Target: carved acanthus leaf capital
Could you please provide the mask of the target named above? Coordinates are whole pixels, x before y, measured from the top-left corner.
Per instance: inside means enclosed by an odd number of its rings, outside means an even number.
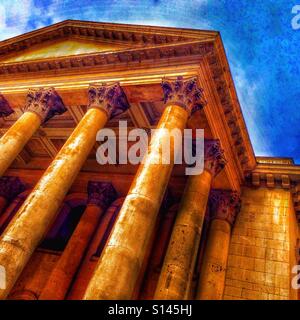
[[[8,102],[2,94],[0,94],[0,118],[6,117],[13,113],[14,112],[12,108],[10,106]]]
[[[225,166],[227,162],[224,156],[224,151],[221,147],[220,142],[219,140],[213,140],[205,139],[204,146],[204,166],[205,170],[209,171],[215,177]]]
[[[4,176],[0,178],[0,196],[4,198],[9,201],[13,199],[18,195],[24,191],[25,191],[26,187],[19,177],[8,176]]]
[[[117,199],[117,193],[112,184],[111,183],[95,181],[89,181],[88,184],[87,188],[88,194],[88,204],[93,204],[100,207],[104,210],[106,210],[111,204],[111,203]]]
[[[130,106],[125,93],[119,83],[115,83],[110,85],[104,84],[97,85],[97,84],[89,86],[88,94],[89,100],[89,104],[88,108],[98,108],[104,110],[108,114],[108,118],[112,118],[126,111]]]
[[[41,88],[39,89],[30,89],[27,95],[25,106],[25,111],[30,111],[35,113],[41,117],[42,123],[46,123],[50,119],[56,115],[59,115],[67,111],[62,99],[55,90],[54,88]]]
[[[164,97],[164,104],[169,105],[174,104],[183,107],[190,114],[192,114],[198,110],[200,110],[206,105],[206,101],[203,97],[203,89],[199,88],[197,84],[197,78],[183,79],[183,77],[177,77],[176,79],[166,78],[162,79],[162,86]]]
[[[220,190],[212,190],[210,196],[209,201],[211,212],[211,219],[217,219],[226,220],[232,227],[241,207],[241,201],[240,197],[238,193],[234,191]]]

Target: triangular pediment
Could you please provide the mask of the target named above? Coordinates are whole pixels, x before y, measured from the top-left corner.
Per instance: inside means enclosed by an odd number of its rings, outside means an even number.
[[[127,48],[126,44],[117,43],[86,40],[82,39],[70,38],[68,39],[63,39],[54,41],[50,41],[37,45],[31,47],[23,50],[15,54],[6,55],[1,59],[0,57],[0,63],[10,63],[37,60],[47,59],[84,54],[107,52],[111,52]]]
[[[47,59],[84,54],[99,53],[121,51],[128,48],[133,49],[137,48],[163,46],[211,40],[216,36],[216,32],[204,31],[193,31],[185,29],[167,28],[117,24],[111,23],[89,22],[81,21],[67,20],[62,22],[0,42],[0,64],[14,63]]]

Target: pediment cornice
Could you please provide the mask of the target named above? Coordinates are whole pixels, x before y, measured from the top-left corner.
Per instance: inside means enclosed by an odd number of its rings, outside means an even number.
[[[78,38],[95,41],[126,44],[131,47],[157,46],[183,43],[188,42],[211,38],[213,39],[216,33],[211,31],[195,32],[194,30],[182,29],[179,34],[178,29],[174,28],[149,27],[145,26],[117,24],[112,23],[90,22],[71,20],[68,20],[43,28],[9,39],[0,42],[0,57],[9,54],[23,51],[34,46],[42,44],[51,41],[73,38]]]

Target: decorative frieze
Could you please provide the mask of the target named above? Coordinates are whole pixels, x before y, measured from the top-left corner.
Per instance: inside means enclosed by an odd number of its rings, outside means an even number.
[[[197,78],[183,79],[183,77],[177,77],[176,79],[164,78],[162,82],[162,86],[164,97],[164,103],[167,105],[175,104],[180,106],[184,108],[190,114],[194,113],[194,112],[203,108],[206,103],[203,97],[203,89],[199,88],[197,84]]]
[[[106,111],[110,119],[126,111],[130,106],[125,93],[124,92],[119,83],[115,83],[110,85],[104,84],[96,85],[90,85],[88,92],[89,104],[88,108],[99,108]]]
[[[112,184],[110,183],[95,181],[89,181],[88,184],[87,188],[88,194],[88,204],[93,204],[100,207],[104,210],[106,210],[112,203],[114,201],[117,199],[117,193]]]
[[[231,137],[236,148],[236,153],[242,168],[245,171],[249,170],[249,163],[250,159],[247,155],[246,148],[246,144],[243,137],[238,119],[236,113],[235,109],[234,104],[239,102],[233,100],[231,96],[230,91],[225,78],[225,70],[222,66],[215,48],[208,56],[208,61],[216,87],[223,110],[226,118],[227,124],[230,129]]]
[[[233,225],[241,207],[241,200],[238,193],[236,192],[224,190],[212,190],[209,200],[210,209],[210,215],[211,219],[215,219],[226,220],[231,226]]]
[[[26,101],[24,110],[33,112],[40,116],[44,124],[46,122],[54,116],[64,113],[67,110],[61,98],[55,90],[54,88],[43,88],[39,89],[30,89],[28,93]]]
[[[282,187],[285,189],[289,189],[290,187],[290,179],[288,175],[281,175],[282,183]]]
[[[256,172],[254,171],[246,177],[246,184],[249,186],[258,187],[279,188],[288,189],[292,188],[295,184],[295,181],[293,181],[292,176],[287,175],[278,173],[272,174],[274,173],[270,173]]]
[[[85,55],[79,55],[68,57],[62,57],[53,59],[37,61],[26,61],[15,63],[0,64],[0,74],[5,75],[17,73],[24,73],[48,71],[54,71],[79,68],[81,69],[87,67],[100,67],[115,64],[142,63],[140,62],[150,60],[177,58],[183,56],[205,56],[212,51],[213,44],[209,43],[188,43],[190,44],[176,45],[172,48],[168,47],[138,48],[125,52],[117,52],[97,53]]]
[[[292,194],[292,196],[294,207],[296,214],[298,222],[300,222],[300,184],[296,184],[291,190]]]
[[[275,186],[275,182],[274,175],[270,174],[266,174],[266,183],[267,187],[272,188],[276,187]]]

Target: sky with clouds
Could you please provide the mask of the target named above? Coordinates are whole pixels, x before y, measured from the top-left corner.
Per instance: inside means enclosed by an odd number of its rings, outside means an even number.
[[[131,23],[217,30],[221,33],[243,112],[256,155],[279,156],[294,157],[295,161],[300,164],[300,86],[300,30],[293,30],[291,23],[293,16],[292,9],[295,5],[300,4],[300,0],[171,0],[167,1],[155,0],[95,0],[91,1],[57,0],[0,0],[0,41],[44,26],[68,19],[75,19],[95,21]]]

